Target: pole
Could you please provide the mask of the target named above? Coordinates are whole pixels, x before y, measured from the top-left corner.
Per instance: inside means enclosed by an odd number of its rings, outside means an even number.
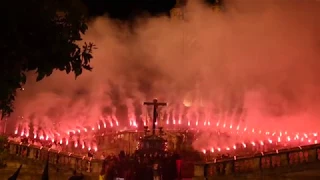
[[[131,154],[131,132],[129,132],[129,154]]]
[[[154,118],[153,122],[152,131],[152,135],[155,135],[156,124],[157,112],[157,107],[158,106],[154,105],[153,112],[153,120]]]
[[[3,134],[5,135],[6,134],[7,122],[7,116],[4,121],[4,125]]]

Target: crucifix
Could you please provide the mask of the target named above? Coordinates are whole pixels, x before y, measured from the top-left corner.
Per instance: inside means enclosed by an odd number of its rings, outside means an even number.
[[[158,101],[159,100],[155,99],[151,102],[144,102],[144,105],[151,106],[153,106],[153,124],[152,131],[152,135],[155,135],[156,123],[158,114],[157,112],[157,108],[160,106],[167,106],[167,103],[162,102],[158,102]]]

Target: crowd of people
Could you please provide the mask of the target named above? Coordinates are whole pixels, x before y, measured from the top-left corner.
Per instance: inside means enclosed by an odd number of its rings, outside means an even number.
[[[161,153],[147,154],[148,153],[142,154],[137,153],[130,155],[126,155],[122,150],[118,156],[112,156],[100,157],[105,159],[101,169],[100,176],[99,175],[100,180],[112,180],[116,178],[123,178],[127,180],[153,180],[151,179],[158,180],[163,179],[170,180],[174,180],[179,176],[177,167],[175,162],[180,159],[177,155],[173,154],[159,154]]]
[[[165,152],[148,152],[140,153],[126,154],[122,150],[119,155],[102,153],[90,149],[87,153],[87,156],[90,158],[103,160],[103,164],[101,168],[100,177],[98,177],[102,180],[112,180],[116,178],[123,178],[127,180],[131,180],[156,179],[154,180],[161,179],[172,180],[177,178],[179,176],[177,166],[177,160],[179,160],[179,155]],[[17,143],[30,144],[45,147],[59,151],[63,151],[63,147],[59,143],[37,139],[30,138],[17,136],[11,136],[7,139]],[[72,179],[80,179],[84,176],[76,173],[72,177]],[[17,149],[21,155],[27,154],[27,151],[23,149]]]

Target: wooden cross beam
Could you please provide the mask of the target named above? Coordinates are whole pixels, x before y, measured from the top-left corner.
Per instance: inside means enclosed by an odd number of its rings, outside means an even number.
[[[144,105],[151,106],[153,106],[153,124],[152,131],[152,135],[155,135],[156,124],[158,115],[157,110],[158,107],[161,106],[167,106],[167,103],[163,102],[159,102],[157,101],[159,100],[155,99],[151,102],[144,102]]]

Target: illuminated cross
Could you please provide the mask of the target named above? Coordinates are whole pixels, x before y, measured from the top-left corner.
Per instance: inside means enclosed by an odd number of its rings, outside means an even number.
[[[153,124],[152,131],[152,135],[155,135],[155,133],[157,118],[158,115],[157,110],[158,106],[167,106],[167,103],[162,102],[158,102],[158,100],[156,99],[154,99],[153,102],[144,102],[144,105],[150,106],[152,105],[154,109],[153,110]]]

